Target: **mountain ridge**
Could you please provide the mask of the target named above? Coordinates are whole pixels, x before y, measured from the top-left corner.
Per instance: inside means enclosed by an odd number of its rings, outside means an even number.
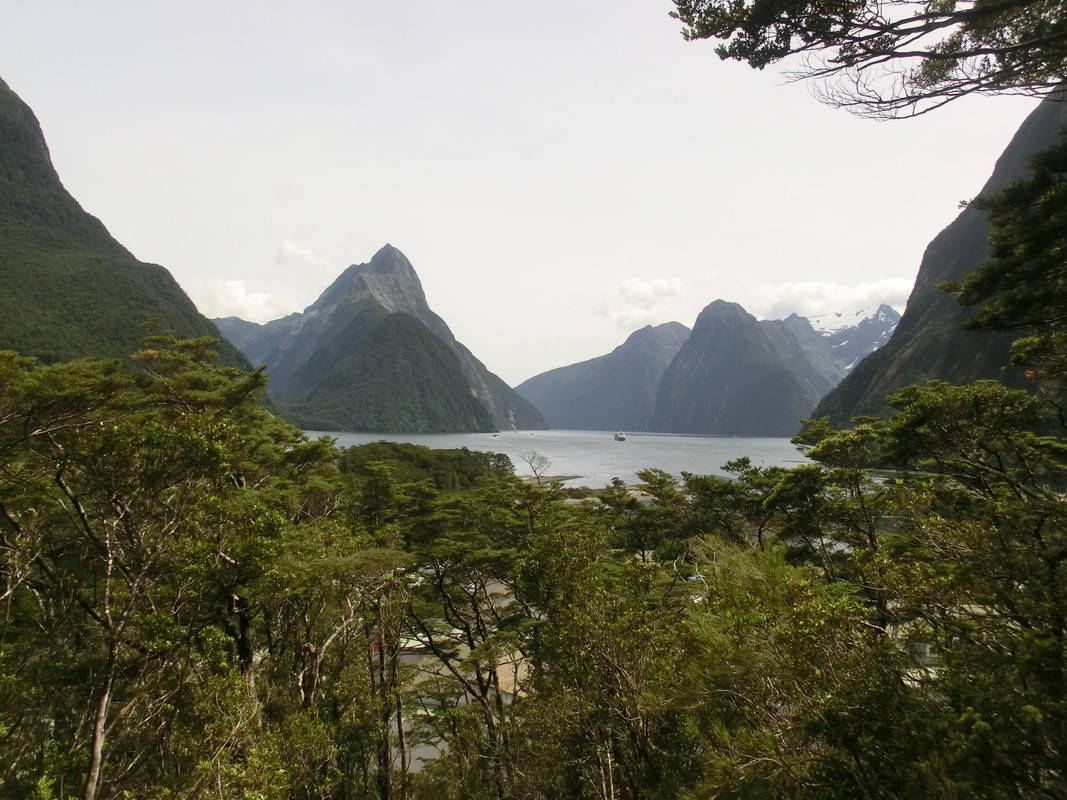
[[[711,315],[730,318],[710,335],[701,334],[699,343],[689,344],[695,332],[676,322],[637,330],[609,354],[544,372],[520,384],[515,389],[541,409],[551,427],[593,430],[624,430],[733,435],[792,435],[817,401],[847,373],[856,352],[868,351],[886,338],[900,315],[885,304],[867,309],[863,318],[853,310],[848,328],[836,324],[831,331],[816,331],[807,319],[794,313],[783,320],[757,320],[737,304],[719,300],[706,307],[698,319],[703,326]],[[736,360],[737,350],[749,353],[728,369],[736,369],[731,386],[723,386],[718,373]],[[765,418],[742,419],[750,408],[761,408]],[[770,384],[744,382],[758,370]],[[784,397],[800,398],[783,410],[774,405]],[[767,425],[766,418],[784,416],[784,420]]]
[[[1019,372],[1007,369],[1014,334],[961,329],[961,323],[974,312],[957,304],[954,297],[935,288],[941,281],[958,281],[978,267],[989,253],[988,230],[984,213],[969,205],[929,243],[923,254],[907,308],[888,343],[860,362],[820,403],[813,414],[827,417],[837,426],[847,426],[852,418],[863,415],[886,416],[891,412],[884,398],[905,386],[936,378],[958,384],[989,377],[1016,387],[1026,385]],[[1044,99],[1024,121],[998,159],[980,194],[991,194],[1029,171],[1029,157],[1059,141],[1067,121],[1067,106],[1062,89]]]
[[[663,373],[691,331],[676,321],[653,327],[649,325],[631,333],[623,343],[607,354],[575,364],[557,368],[530,378],[517,386],[515,390],[539,409],[552,428],[599,430],[645,430],[654,407],[656,388]]]
[[[350,265],[303,311],[260,325],[233,318],[215,320],[221,329],[233,335],[252,362],[268,364],[268,395],[299,420],[314,420],[330,429],[363,430],[396,429],[398,425],[415,424],[414,430],[452,431],[547,427],[540,412],[493,374],[466,347],[456,340],[445,321],[431,310],[414,267],[398,249],[387,243],[367,263]],[[395,358],[412,363],[389,363],[358,351],[362,348],[382,346],[380,325],[403,335],[413,351],[390,350]],[[404,402],[396,402],[397,419],[389,421],[387,413],[373,414],[368,410],[378,404],[368,393],[370,386],[385,387]],[[367,413],[341,412],[343,404],[336,396],[342,386],[357,394]],[[444,352],[403,320],[389,319],[397,314],[418,322],[433,339],[447,348]],[[409,369],[413,362],[423,363],[436,380],[421,380]],[[430,406],[447,406],[457,413],[450,419],[431,411]],[[485,411],[485,416],[470,407],[463,394],[469,394]],[[424,405],[406,403],[414,393]],[[424,359],[428,351],[439,353],[432,362]],[[462,389],[451,372],[462,374]],[[393,374],[393,384],[384,378],[385,374]],[[325,406],[334,410],[324,415]]]
[[[85,211],[64,186],[53,164],[41,126],[30,107],[0,78],[0,272],[4,277],[4,290],[0,295],[0,348],[11,349],[49,363],[84,357],[115,359],[132,366],[128,356],[140,348],[146,335],[145,324],[156,319],[155,329],[183,338],[220,337],[217,327],[201,314],[165,267],[140,261],[112,236],[99,219]],[[216,347],[221,364],[249,368],[248,362],[231,343],[221,339]]]

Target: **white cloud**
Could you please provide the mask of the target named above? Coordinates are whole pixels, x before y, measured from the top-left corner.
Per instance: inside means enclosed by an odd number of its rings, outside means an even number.
[[[882,279],[877,281],[850,286],[829,282],[818,281],[772,285],[764,284],[755,286],[747,301],[742,301],[745,309],[760,319],[782,319],[793,313],[809,317],[833,312],[853,310],[882,303],[888,304],[902,312],[913,287],[913,281],[905,279]]]
[[[281,317],[298,310],[298,304],[289,298],[276,297],[260,292],[248,292],[244,281],[226,280],[219,278],[194,278],[187,281],[185,288],[201,313],[210,318],[236,316],[247,321],[262,323]]]
[[[280,296],[261,291],[249,291],[245,281],[219,278],[193,278],[186,280],[184,287],[203,315],[213,318],[236,316],[247,321],[263,323],[303,309],[336,277],[340,270],[328,259],[291,238],[282,238],[275,255],[275,264],[286,274],[282,284],[291,287],[301,296]]]
[[[650,324],[657,324],[664,321],[668,314],[673,300],[683,294],[685,289],[684,283],[678,278],[646,280],[627,278],[610,290],[606,303],[599,310],[612,321],[624,329],[631,330]]]
[[[285,268],[294,268],[304,270],[310,269],[328,276],[330,281],[341,272],[328,258],[322,256],[312,249],[286,236],[280,243],[274,260],[278,266]]]

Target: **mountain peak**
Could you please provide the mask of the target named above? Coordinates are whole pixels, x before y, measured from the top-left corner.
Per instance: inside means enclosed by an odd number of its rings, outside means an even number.
[[[544,428],[543,416],[493,374],[456,339],[444,321],[430,309],[414,267],[401,251],[387,243],[366,263],[349,266],[304,312],[268,324],[257,330],[238,329],[230,323],[226,328],[241,336],[246,352],[269,364],[271,397],[305,424],[326,429],[384,430],[393,425],[403,430],[478,430],[496,428]]]
[[[387,243],[367,263],[349,265],[305,312],[329,310],[346,298],[357,303],[361,298],[370,297],[389,313],[405,312],[424,320],[430,312],[422,285],[411,263],[401,251]]]
[[[858,325],[866,320],[878,318],[899,320],[900,316],[891,306],[884,304],[866,304],[862,306],[849,309],[822,313],[805,317],[814,329],[824,335],[828,336]]]

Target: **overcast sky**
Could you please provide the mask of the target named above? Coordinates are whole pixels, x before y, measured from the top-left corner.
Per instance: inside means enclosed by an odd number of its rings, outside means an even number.
[[[873,122],[818,104],[805,84],[790,84],[773,68],[760,72],[716,58],[711,42],[684,42],[667,0],[544,0],[540,3],[476,0],[304,0],[300,1],[0,0],[0,76],[36,111],[63,183],[138,259],[165,265],[208,317],[235,315],[260,322],[305,308],[350,264],[366,262],[386,242],[406,253],[419,275],[431,306],[486,366],[512,385],[543,371],[607,353],[640,326],[677,320],[691,327],[701,309],[717,298],[738,302],[761,319],[841,310],[875,298],[903,308],[927,242],[958,214],[958,202],[976,194],[1035,99],[976,97],[914,121]]]

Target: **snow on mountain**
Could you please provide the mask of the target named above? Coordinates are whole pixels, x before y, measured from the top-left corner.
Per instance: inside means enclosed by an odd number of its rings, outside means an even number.
[[[832,312],[807,318],[812,327],[830,344],[837,359],[846,364],[846,371],[850,371],[861,359],[883,345],[888,341],[900,319],[900,314],[888,304],[867,306],[847,311]]]
[[[806,317],[814,329],[825,336],[833,335],[849,328],[853,328],[865,320],[879,318],[879,319],[894,320],[899,319],[899,315],[888,306],[881,304],[877,305],[867,305],[860,308],[844,311],[828,312],[823,314]]]

